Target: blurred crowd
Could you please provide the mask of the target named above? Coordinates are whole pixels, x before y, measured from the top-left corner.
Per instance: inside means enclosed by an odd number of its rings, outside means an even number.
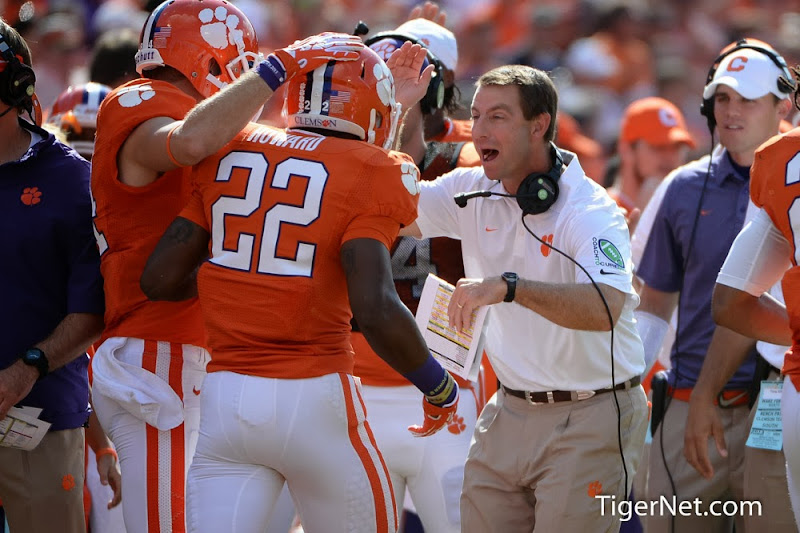
[[[447,13],[446,25],[455,33],[460,51],[456,77],[465,105],[460,118],[466,118],[474,80],[482,73],[503,63],[527,64],[550,72],[560,92],[560,110],[567,114],[560,143],[568,146],[576,142],[603,158],[614,153],[623,112],[630,102],[646,96],[660,96],[676,104],[686,117],[688,128],[698,142],[693,156],[707,152],[711,140],[703,118],[698,111],[709,65],[723,46],[743,36],[769,41],[791,66],[800,62],[800,0],[712,0],[705,2],[628,0],[442,0],[439,4]],[[88,69],[98,45],[133,48],[148,11],[158,5],[158,0],[6,0],[0,3],[4,19],[17,27],[31,46],[37,75],[37,93],[45,110],[67,86],[92,80],[115,86],[115,80],[97,80]],[[359,20],[364,20],[372,33],[393,28],[406,19],[416,1],[412,0],[237,0],[233,2],[252,20],[264,53],[311,34],[326,30],[352,32]]]

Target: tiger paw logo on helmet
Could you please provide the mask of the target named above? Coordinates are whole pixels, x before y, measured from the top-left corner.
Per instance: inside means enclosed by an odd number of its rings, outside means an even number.
[[[376,90],[381,102],[385,105],[393,105],[395,98],[395,87],[389,70],[384,62],[374,63],[373,69],[373,73],[376,80]]]
[[[208,97],[235,80],[259,61],[258,41],[250,21],[236,6],[225,0],[166,0],[151,12],[143,28],[140,38],[139,50],[135,57],[137,72],[146,78],[145,71],[166,66],[175,69],[186,77],[203,97]]]
[[[239,17],[234,14],[229,14],[225,7],[219,6],[214,9],[206,8],[199,12],[198,17],[203,24],[200,29],[201,35],[206,42],[213,47],[219,49],[225,49],[229,44],[231,45],[244,47],[243,31],[238,28],[240,21]]]

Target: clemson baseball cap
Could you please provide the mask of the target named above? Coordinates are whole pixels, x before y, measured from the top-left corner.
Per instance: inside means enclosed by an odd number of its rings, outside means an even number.
[[[421,42],[442,64],[446,68],[452,71],[456,71],[458,60],[458,55],[456,39],[452,32],[440,25],[430,20],[421,18],[417,18],[406,22],[399,26],[393,33],[405,35]]]
[[[780,91],[778,87],[778,78],[789,75],[784,69],[780,68],[765,54],[753,49],[744,48],[728,55],[721,61],[716,70],[712,81],[704,88],[703,95],[704,100],[712,98],[718,85],[726,85],[738,92],[743,97],[749,99],[757,99],[771,93],[780,99],[788,98],[789,94]]]
[[[676,143],[684,143],[694,150],[696,142],[688,130],[683,114],[674,104],[662,98],[656,97],[649,97],[634,101],[626,108],[622,121],[620,140],[631,143],[641,139],[653,146],[663,146]]]

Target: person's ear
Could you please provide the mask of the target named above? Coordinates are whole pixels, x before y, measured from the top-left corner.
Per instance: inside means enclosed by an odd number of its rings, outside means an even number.
[[[550,114],[545,112],[540,114],[531,121],[531,136],[535,139],[543,139],[550,125],[552,118]]]

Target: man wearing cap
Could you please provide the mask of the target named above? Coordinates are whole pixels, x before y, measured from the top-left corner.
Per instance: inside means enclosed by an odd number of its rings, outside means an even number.
[[[665,413],[655,432],[649,457],[646,501],[698,501],[689,513],[656,512],[643,518],[647,532],[669,532],[731,531],[735,522],[737,531],[745,531],[743,517],[716,516],[725,501],[743,500],[744,446],[747,437],[749,392],[754,375],[755,357],[747,353],[750,341],[715,327],[710,312],[711,296],[717,274],[738,231],[742,227],[748,203],[749,170],[756,149],[779,130],[780,121],[790,112],[789,91],[782,89],[779,79],[791,75],[771,49],[743,42],[725,49],[712,68],[703,92],[705,113],[712,133],[716,130],[721,147],[710,156],[678,168],[671,176],[652,226],[637,273],[643,284],[637,319],[648,362],[652,361],[661,344],[671,314],[677,306],[677,335],[672,347]],[[689,401],[707,354],[719,350],[743,361],[713,399],[728,448],[724,455],[713,449],[709,451],[714,473],[708,480],[688,464],[683,454],[684,430],[689,412]]]
[[[684,117],[678,108],[670,102],[662,98],[649,97],[633,101],[624,112],[618,144],[619,171],[609,191],[619,205],[630,212],[635,208],[643,210],[647,204],[654,190],[668,173],[686,162],[690,149],[694,149],[697,144],[687,129]]]
[[[442,67],[442,82],[444,86],[444,106],[432,109],[424,114],[425,140],[444,142],[471,142],[472,123],[468,120],[454,120],[449,116],[459,109],[460,92],[455,85],[455,73],[458,61],[457,43],[454,34],[443,26],[426,18],[415,18],[402,24],[392,33],[409,36],[424,46],[437,58]]]

